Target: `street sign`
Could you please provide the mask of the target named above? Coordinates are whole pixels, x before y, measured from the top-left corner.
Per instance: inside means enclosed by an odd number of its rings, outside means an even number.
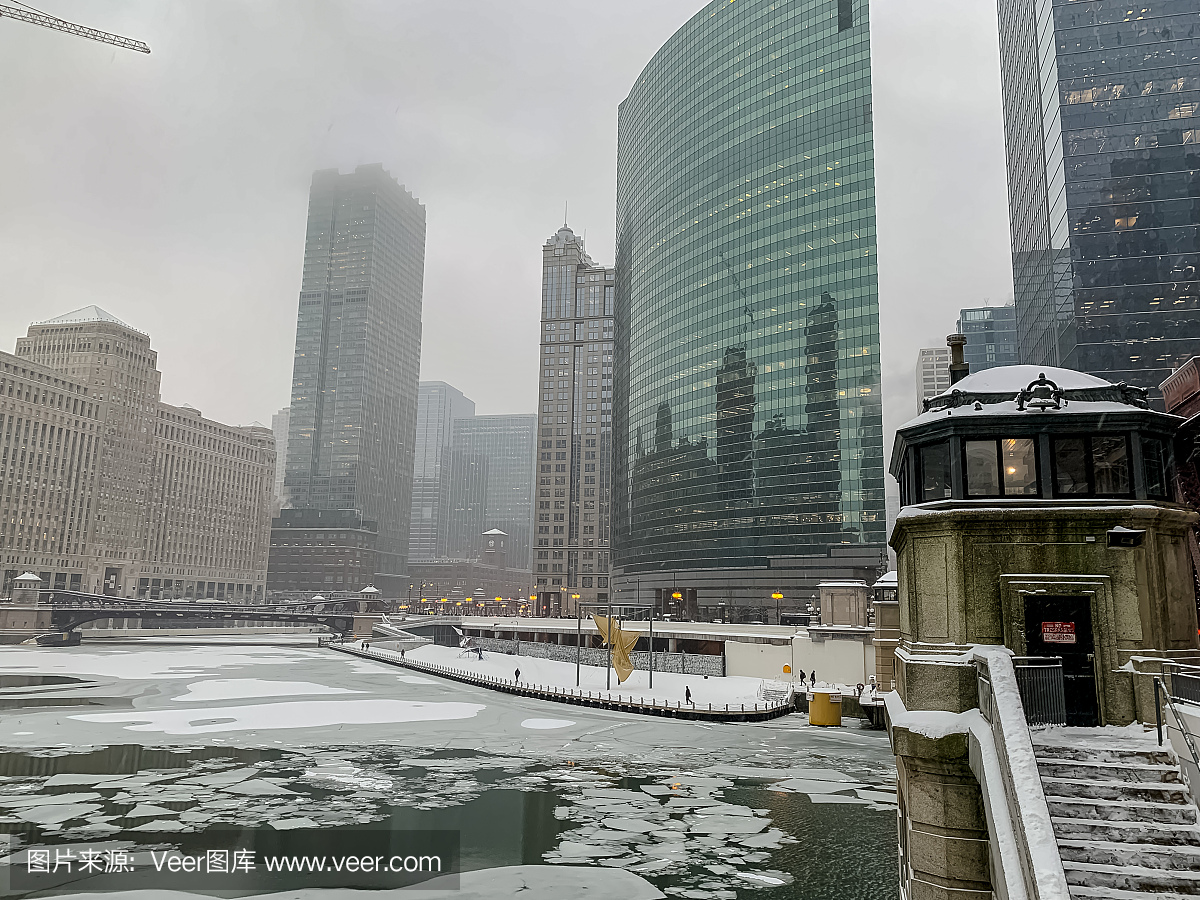
[[[1044,643],[1071,644],[1076,644],[1076,631],[1074,622],[1042,622],[1042,639]]]

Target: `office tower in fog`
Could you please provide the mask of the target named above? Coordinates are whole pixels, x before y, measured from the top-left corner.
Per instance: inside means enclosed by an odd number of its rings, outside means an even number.
[[[924,410],[923,400],[934,397],[949,389],[950,383],[950,351],[948,347],[940,348],[923,348],[919,350],[916,366],[916,412],[919,416]]]
[[[364,520],[378,525],[376,583],[387,594],[398,597],[407,567],[421,340],[421,316],[425,237],[425,208],[378,164],[359,166],[350,175],[327,169],[314,174],[311,187],[302,284],[299,300],[285,488],[291,508],[282,511],[276,525],[285,530],[311,518],[334,545],[344,530],[348,548],[357,546]],[[287,582],[325,591],[361,589],[329,568]],[[304,517],[305,511],[320,511],[321,516]]]
[[[273,517],[278,515],[281,509],[287,505],[284,489],[284,482],[286,467],[287,442],[290,419],[290,407],[284,407],[272,416],[271,423],[271,430],[275,440],[276,456],[276,465],[274,487]]]
[[[963,334],[966,340],[964,346],[964,359],[972,373],[994,367],[1018,364],[1016,321],[1014,306],[1001,306],[964,309],[960,310],[956,332]]]
[[[473,559],[480,558],[482,532],[497,529],[505,533],[507,564],[514,568],[529,569],[537,431],[537,415],[491,415],[456,419],[453,425],[453,452],[456,456],[455,473],[471,480],[455,481],[452,488],[451,556]]]

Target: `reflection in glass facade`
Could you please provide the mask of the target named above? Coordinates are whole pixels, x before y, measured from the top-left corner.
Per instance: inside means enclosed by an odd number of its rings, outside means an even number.
[[[1062,366],[1153,389],[1151,397],[1172,369],[1200,350],[1200,321],[1197,317],[1198,214],[1197,141],[1200,131],[1200,32],[1196,0],[1142,0],[1135,4],[1100,0],[998,0],[1016,304],[1021,360],[1029,364]]]
[[[868,2],[864,1],[721,0],[707,4],[658,51],[620,107],[617,188],[617,349],[614,424],[614,564],[626,591],[696,589],[701,608],[728,602],[749,619],[755,606],[776,609],[770,593],[782,588],[787,606],[810,599],[817,581],[831,577],[873,577],[885,540]]]
[[[302,286],[299,302],[285,485],[291,508],[348,511],[347,522],[365,517],[378,523],[376,585],[398,591],[400,578],[385,578],[406,573],[420,348],[425,226],[425,208],[377,164],[361,166],[347,176],[330,169],[314,173],[311,187]],[[358,589],[363,586],[333,583],[328,589]]]

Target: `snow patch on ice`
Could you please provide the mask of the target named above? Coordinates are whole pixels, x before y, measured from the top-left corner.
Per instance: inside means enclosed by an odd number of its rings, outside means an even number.
[[[529,718],[521,721],[521,726],[528,729],[539,730],[547,730],[558,729],[572,726],[577,724],[575,721],[569,720],[545,718]]]
[[[349,724],[373,724],[441,721],[472,718],[487,707],[480,704],[457,702],[428,703],[386,699],[362,699],[335,701],[304,701],[184,710],[148,710],[143,712],[84,714],[69,717],[76,720],[99,723],[126,723],[125,730],[180,735],[225,732],[307,728]]]
[[[358,691],[306,682],[269,681],[249,678],[245,679],[213,679],[188,685],[188,692],[172,698],[176,702],[208,702],[233,699],[237,700],[264,697],[363,693]]]

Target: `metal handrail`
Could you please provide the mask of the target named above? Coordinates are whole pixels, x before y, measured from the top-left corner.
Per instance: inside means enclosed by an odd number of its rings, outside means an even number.
[[[1167,707],[1175,717],[1181,734],[1195,765],[1200,769],[1200,753],[1181,715],[1175,707],[1173,699],[1160,677],[1155,675],[1154,679],[1157,733],[1159,746],[1163,746],[1163,724],[1159,699],[1160,695],[1165,698]]]
[[[1019,666],[1024,667],[1053,667],[1062,665],[1062,657],[1038,657],[1034,656],[1018,657],[1011,657],[1015,667]]]

